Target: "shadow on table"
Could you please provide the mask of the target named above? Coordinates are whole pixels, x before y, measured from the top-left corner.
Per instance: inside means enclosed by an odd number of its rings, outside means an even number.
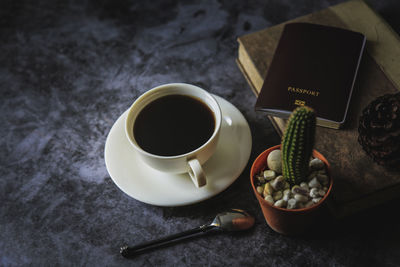
[[[369,235],[367,236],[381,235],[394,229],[393,235],[400,235],[400,228],[397,227],[400,225],[400,218],[397,214],[400,204],[400,198],[392,201],[346,217],[338,219],[334,218],[329,212],[328,210],[324,210],[322,220],[317,224],[315,224],[311,231],[305,236],[298,236],[311,239],[323,239],[334,240],[345,236],[354,235]]]

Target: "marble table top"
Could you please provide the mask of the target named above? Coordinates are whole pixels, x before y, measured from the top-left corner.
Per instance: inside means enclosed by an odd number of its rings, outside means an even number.
[[[235,63],[238,46],[236,37],[342,2],[337,0],[297,1],[201,1],[58,1],[40,0],[36,1],[2,1],[0,5],[0,126],[0,266],[217,266],[342,266],[367,265],[394,266],[400,264],[400,221],[392,216],[391,211],[398,210],[398,201],[338,222],[328,222],[320,227],[327,230],[300,237],[286,237],[273,232],[266,224],[249,182],[250,164],[261,151],[281,141],[264,115],[254,112],[255,98]],[[119,190],[108,174],[104,160],[104,148],[107,135],[116,120],[138,96],[155,86],[171,82],[183,82],[197,85],[227,100],[239,109],[250,125],[253,143],[249,163],[235,182],[221,193],[203,202],[181,207],[160,207],[139,202]],[[215,214],[230,208],[244,209],[255,217],[256,225],[250,231],[206,236],[165,248],[127,260],[119,256],[119,247],[125,243],[133,244],[196,227],[211,221]],[[396,31],[400,33],[399,4],[397,0],[383,1],[369,1]]]

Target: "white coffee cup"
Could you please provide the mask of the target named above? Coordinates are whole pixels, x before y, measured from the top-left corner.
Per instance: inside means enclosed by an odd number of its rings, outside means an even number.
[[[216,149],[221,126],[221,111],[217,102],[213,96],[199,87],[193,85],[182,83],[172,83],[156,87],[148,91],[139,97],[132,105],[129,109],[126,117],[125,126],[126,135],[131,145],[145,163],[149,166],[160,171],[170,173],[188,173],[196,187],[201,187],[206,185],[206,177],[202,165],[212,156]],[[133,128],[137,117],[141,110],[153,101],[166,95],[183,95],[192,97],[199,100],[203,103],[206,104],[213,114],[215,121],[215,125],[214,130],[211,136],[204,144],[190,152],[184,154],[171,156],[161,156],[150,153],[142,149],[138,144],[134,137]]]

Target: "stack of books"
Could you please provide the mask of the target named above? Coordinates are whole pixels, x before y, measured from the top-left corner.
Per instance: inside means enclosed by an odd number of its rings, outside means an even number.
[[[378,165],[369,158],[357,141],[358,137],[358,120],[363,109],[375,98],[384,94],[398,92],[400,85],[400,38],[380,16],[362,0],[352,0],[263,30],[239,37],[239,47],[237,63],[254,93],[258,96],[262,88],[285,25],[289,23],[309,23],[340,28],[360,33],[366,37],[366,46],[358,71],[357,78],[352,86],[352,94],[346,109],[346,119],[335,124],[324,125],[333,128],[342,128],[338,130],[324,127],[317,127],[315,149],[322,153],[327,158],[331,165],[331,174],[335,181],[331,209],[332,213],[339,218],[365,209],[395,198],[400,194],[400,173]],[[285,128],[285,120],[281,114],[274,114],[279,116],[268,116],[280,136]],[[298,88],[294,85],[290,87]]]

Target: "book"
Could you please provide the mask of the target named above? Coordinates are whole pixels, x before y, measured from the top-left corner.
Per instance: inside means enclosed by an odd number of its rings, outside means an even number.
[[[315,149],[322,153],[327,158],[331,165],[331,174],[334,181],[331,210],[332,214],[339,218],[367,209],[393,199],[400,195],[400,173],[392,171],[374,163],[366,154],[358,143],[358,119],[364,107],[374,99],[382,94],[399,92],[400,84],[400,38],[382,18],[362,0],[352,0],[328,8],[263,30],[238,37],[239,45],[237,63],[253,91],[257,96],[260,91],[284,25],[293,22],[307,22],[342,28],[363,33],[367,39],[366,48],[361,62],[353,96],[350,103],[347,122],[343,129],[337,130],[321,127],[317,127]],[[273,126],[280,135],[285,130],[285,119],[269,116]]]
[[[276,117],[288,118],[293,110],[298,106],[307,105],[315,110],[317,117],[317,125],[338,129],[344,124],[356,77],[366,39],[363,34],[335,27],[306,23],[288,23],[284,27],[261,90],[258,96],[255,109]]]

